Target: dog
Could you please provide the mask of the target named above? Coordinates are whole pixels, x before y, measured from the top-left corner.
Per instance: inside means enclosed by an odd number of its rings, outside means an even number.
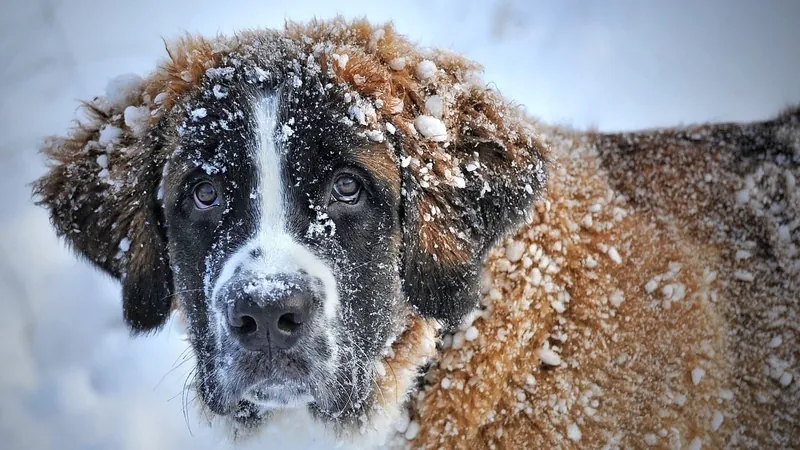
[[[800,108],[791,109],[763,123],[706,124],[621,134],[576,130],[537,122],[480,79],[480,65],[448,51],[420,48],[387,25],[337,18],[207,39],[190,35],[167,45],[168,58],[146,79],[128,75],[112,80],[106,94],[83,104],[84,118],[68,136],[49,139],[43,149],[52,167],[33,187],[38,203],[49,209],[54,228],[77,253],[122,283],[122,314],[134,335],[158,331],[173,313],[185,321],[196,362],[194,385],[203,409],[224,423],[236,440],[281,434],[290,423],[333,447],[374,448],[791,448],[800,445],[800,253]]]

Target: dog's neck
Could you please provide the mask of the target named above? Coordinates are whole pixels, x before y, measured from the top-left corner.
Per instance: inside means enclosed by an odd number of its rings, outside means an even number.
[[[535,206],[528,223],[522,224],[512,236],[498,244],[487,257],[482,284],[483,304],[478,314],[469,318],[453,335],[443,337],[443,351],[428,376],[428,383],[412,402],[412,420],[420,418],[423,429],[430,433],[469,435],[495,419],[499,402],[506,398],[511,385],[533,387],[537,382],[534,373],[517,370],[515,361],[524,360],[540,364],[543,370],[565,364],[561,354],[570,318],[564,314],[572,308],[570,290],[575,287],[574,270],[589,274],[594,266],[614,265],[624,250],[607,243],[599,245],[585,241],[586,227],[604,227],[602,220],[610,224],[624,218],[624,200],[607,196],[591,154],[576,157],[562,155],[549,167],[550,181],[546,193]],[[554,147],[577,149],[581,135],[554,129],[544,131],[552,133],[541,137],[552,141]],[[594,203],[602,203],[602,210],[594,213],[595,223],[589,223],[583,219]],[[577,169],[588,183],[579,183],[573,177],[578,176]],[[564,167],[572,161],[579,161],[580,167]],[[580,261],[586,268],[573,267],[574,261]],[[455,405],[465,399],[469,399],[469,405]],[[602,270],[595,283],[602,284]],[[506,407],[507,414],[516,413]],[[526,394],[520,390],[520,399]]]

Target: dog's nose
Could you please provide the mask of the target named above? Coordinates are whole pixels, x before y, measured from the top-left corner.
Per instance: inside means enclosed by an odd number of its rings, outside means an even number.
[[[306,331],[314,303],[311,290],[299,283],[288,282],[278,277],[273,279],[261,280],[258,284],[277,286],[271,289],[254,289],[251,285],[229,305],[227,312],[227,321],[232,334],[244,348],[254,351],[267,351],[269,347],[283,349],[287,349],[293,346]]]

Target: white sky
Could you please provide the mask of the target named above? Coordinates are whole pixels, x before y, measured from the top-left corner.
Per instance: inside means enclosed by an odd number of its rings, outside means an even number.
[[[189,434],[181,410],[180,391],[189,363],[165,376],[185,347],[173,329],[157,337],[130,341],[121,323],[118,286],[69,254],[53,235],[44,212],[30,205],[28,183],[45,170],[35,148],[44,136],[65,131],[80,99],[102,94],[107,80],[121,73],[146,74],[163,54],[162,39],[184,31],[205,33],[228,32],[246,27],[279,27],[286,18],[297,20],[334,15],[366,16],[375,21],[394,20],[401,32],[424,44],[451,48],[485,64],[487,80],[542,119],[583,127],[593,125],[606,129],[626,129],[705,121],[765,119],[800,98],[800,2],[794,0],[750,1],[730,0],[647,2],[617,1],[554,2],[514,0],[468,0],[464,1],[408,0],[392,7],[376,1],[339,2],[315,0],[268,1],[144,0],[134,1],[44,0],[5,0],[0,15],[0,142],[0,189],[5,195],[0,214],[0,439],[5,449],[208,449],[221,447],[195,419]]]

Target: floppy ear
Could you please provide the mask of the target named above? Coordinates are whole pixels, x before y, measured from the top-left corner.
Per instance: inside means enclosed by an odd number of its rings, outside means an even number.
[[[533,131],[522,116],[515,116],[510,108],[502,115],[483,102],[472,102],[456,121],[459,134],[448,146],[424,141],[416,142],[428,148],[409,153],[429,156],[428,163],[405,155],[406,161],[412,160],[403,170],[404,197],[403,202],[404,288],[412,303],[423,316],[438,319],[451,327],[457,324],[479,304],[480,276],[486,255],[497,243],[519,227],[532,210],[533,203],[544,187],[546,176],[542,145],[533,137]],[[503,116],[508,123],[499,122]]]
[[[123,114],[104,103],[102,98],[82,106],[88,120],[78,125],[66,138],[53,138],[46,143],[43,151],[52,164],[49,172],[33,184],[38,204],[47,208],[56,231],[76,251],[102,270],[121,281],[124,319],[134,333],[156,330],[166,322],[171,309],[172,276],[167,254],[165,235],[162,225],[162,213],[156,197],[164,161],[160,153],[160,143],[157,129],[148,125],[149,114],[145,115],[139,110],[139,123],[132,120],[138,110],[126,110]]]

